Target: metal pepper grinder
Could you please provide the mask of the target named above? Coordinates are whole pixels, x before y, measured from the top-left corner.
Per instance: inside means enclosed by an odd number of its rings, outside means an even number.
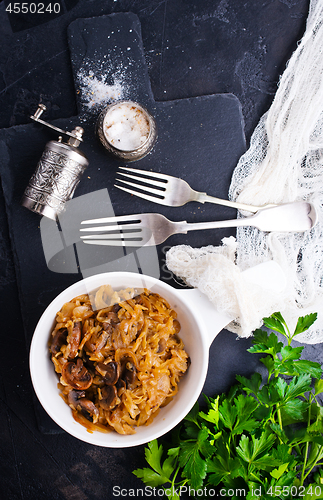
[[[77,125],[72,132],[62,130],[57,127],[42,120],[40,117],[46,109],[45,105],[39,104],[38,108],[33,116],[30,118],[60,133],[69,137],[67,143],[62,142],[62,136],[59,136],[57,141],[51,141],[46,144],[44,151],[38,163],[36,170],[30,179],[29,183],[25,190],[21,203],[26,208],[51,219],[56,220],[58,214],[65,210],[65,203],[71,199],[84,171],[88,165],[88,161],[85,155],[81,151],[77,149],[82,139],[83,129]]]

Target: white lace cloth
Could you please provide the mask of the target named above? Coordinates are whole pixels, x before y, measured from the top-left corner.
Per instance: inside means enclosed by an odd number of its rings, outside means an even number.
[[[168,268],[190,285],[198,288],[207,295],[218,310],[226,312],[236,319],[227,328],[242,337],[250,336],[253,330],[261,326],[262,318],[280,310],[287,321],[293,326],[299,316],[312,312],[318,312],[318,318],[310,330],[297,337],[298,341],[305,343],[323,343],[323,129],[323,0],[311,0],[305,33],[281,78],[278,89],[270,109],[261,119],[252,136],[250,147],[240,160],[234,171],[229,192],[230,199],[257,205],[295,201],[301,199],[314,201],[319,213],[319,223],[311,230],[304,233],[264,233],[252,228],[238,228],[236,238],[224,239],[221,247],[209,246],[198,250],[184,245],[171,248],[166,256]],[[279,294],[270,293],[264,286],[256,287],[245,280],[241,271],[267,260],[273,260],[280,264],[286,275],[287,285],[284,291]]]

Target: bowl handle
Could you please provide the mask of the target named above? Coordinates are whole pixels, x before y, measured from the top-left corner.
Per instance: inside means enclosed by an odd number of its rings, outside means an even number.
[[[234,318],[225,313],[216,310],[216,309],[205,294],[196,288],[192,289],[184,289],[179,291],[189,303],[191,301],[193,310],[198,310],[204,321],[207,327],[209,338],[209,344],[210,346],[217,334],[231,322]],[[286,286],[286,280],[285,275],[280,265],[273,261],[265,262],[243,271],[243,275],[247,276],[249,281],[259,285],[260,283],[264,288],[277,293],[283,291]]]

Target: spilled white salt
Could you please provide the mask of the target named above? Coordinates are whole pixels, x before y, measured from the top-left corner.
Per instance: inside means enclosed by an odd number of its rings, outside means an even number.
[[[124,86],[121,79],[116,78],[112,85],[107,84],[105,80],[106,79],[104,75],[96,76],[93,71],[86,72],[81,70],[78,74],[78,80],[80,88],[82,103],[90,110],[109,103],[115,100],[119,100],[125,97]]]
[[[120,103],[120,105],[113,107],[106,115],[103,122],[103,132],[108,142],[113,146],[120,150],[127,151],[131,151],[138,148],[148,139],[150,128],[148,120],[141,109],[129,103]]]

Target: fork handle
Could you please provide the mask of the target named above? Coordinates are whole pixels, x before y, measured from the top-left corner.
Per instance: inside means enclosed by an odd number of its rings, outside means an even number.
[[[196,194],[195,201],[203,203],[207,202],[230,207],[235,208],[239,210],[245,210],[254,213],[255,213],[260,209],[267,208],[274,205],[265,205],[261,207],[242,203],[226,200],[221,199],[211,196],[210,196],[205,193],[199,192],[195,192]]]
[[[215,229],[220,228],[239,227],[244,226],[252,226],[257,227],[257,214],[249,217],[244,217],[236,219],[225,220],[217,221],[210,221],[194,223],[189,223],[185,221],[177,222],[173,223],[175,229],[174,233],[180,233],[185,234],[189,231],[196,230]]]

